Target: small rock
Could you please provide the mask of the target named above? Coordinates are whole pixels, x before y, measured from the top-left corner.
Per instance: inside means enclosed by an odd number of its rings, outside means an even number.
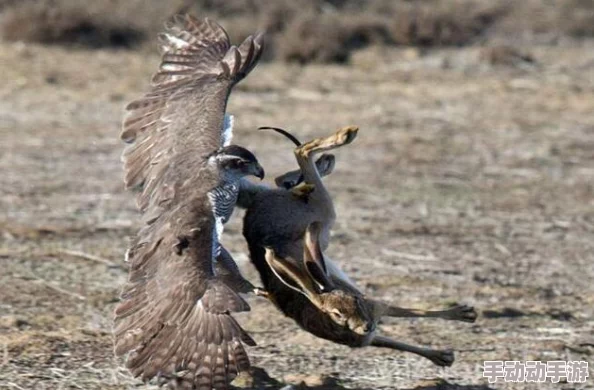
[[[267,388],[271,386],[277,386],[281,383],[269,376],[267,372],[263,369],[258,367],[251,367],[248,372],[241,372],[235,379],[232,383],[233,386],[237,388],[244,388],[248,389],[257,388]]]
[[[283,379],[287,383],[295,385],[304,385],[308,387],[312,387],[329,386],[337,384],[337,380],[334,378],[326,376],[315,374],[305,375],[307,374],[286,374]]]
[[[14,316],[8,315],[9,316],[4,316],[0,317],[0,328],[15,328],[22,329],[30,325],[26,320],[18,318]]]

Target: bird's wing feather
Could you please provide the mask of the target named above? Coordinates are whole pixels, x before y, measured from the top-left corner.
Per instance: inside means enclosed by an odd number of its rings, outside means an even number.
[[[208,19],[200,21],[190,16],[179,16],[166,26],[166,32],[160,35],[163,55],[159,70],[152,78],[152,88],[145,96],[127,105],[128,114],[124,121],[121,137],[124,141],[132,144],[124,151],[125,181],[127,188],[140,187],[141,191],[137,198],[140,209],[145,210],[150,202],[157,203],[163,198],[161,181],[173,159],[205,157],[230,141],[230,131],[223,131],[233,123],[224,116],[228,96],[234,84],[244,78],[259,60],[263,47],[263,38],[261,34],[248,37],[239,47],[231,46],[227,35],[223,28]]]
[[[240,327],[229,313],[250,310],[248,304],[215,274],[212,249],[215,232],[215,220],[207,192],[218,184],[218,172],[208,162],[208,156],[221,147],[226,101],[232,86],[247,74],[257,61],[262,49],[262,36],[248,37],[239,48],[230,46],[227,35],[221,27],[208,20],[201,21],[182,15],[166,26],[166,33],[161,36],[164,52],[159,72],[154,76],[151,92],[128,106],[129,113],[123,124],[122,139],[131,144],[124,153],[125,180],[127,187],[141,187],[137,205],[144,214],[145,225],[135,238],[127,254],[130,268],[128,281],[123,290],[120,303],[116,309],[114,326],[115,350],[118,355],[128,355],[127,366],[135,376],[148,380],[156,376],[168,382],[176,382],[179,388],[197,389],[225,388],[238,371],[247,369],[249,362],[243,344],[254,345],[253,341]]]

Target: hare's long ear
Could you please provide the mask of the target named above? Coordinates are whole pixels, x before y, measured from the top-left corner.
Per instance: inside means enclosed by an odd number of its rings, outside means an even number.
[[[320,245],[320,237],[322,228],[322,224],[319,222],[312,222],[307,228],[304,237],[304,248],[303,259],[305,267],[310,277],[316,282],[317,286],[321,292],[327,292],[335,289],[334,284],[328,276],[328,272]]]
[[[274,250],[270,248],[266,248],[265,258],[268,264],[276,276],[288,287],[306,296],[311,301],[314,303],[320,303],[319,293],[320,293],[314,281],[307,272],[296,265],[291,261],[279,257],[275,254]]]

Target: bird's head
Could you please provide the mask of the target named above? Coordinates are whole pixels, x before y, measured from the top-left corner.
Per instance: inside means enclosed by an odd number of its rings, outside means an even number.
[[[224,147],[223,147],[213,154],[211,158],[217,165],[227,179],[231,181],[235,181],[241,179],[242,177],[252,175],[261,179],[263,179],[265,174],[264,170],[254,155],[248,150],[242,147],[235,145],[229,145]]]

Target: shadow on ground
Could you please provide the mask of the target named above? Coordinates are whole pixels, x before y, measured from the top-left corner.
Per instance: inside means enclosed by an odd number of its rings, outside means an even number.
[[[325,377],[321,377],[316,375],[297,377],[292,378],[285,383],[270,377],[264,369],[257,367],[252,367],[250,373],[246,375],[238,377],[234,383],[234,389],[251,389],[253,388],[271,390],[371,390],[375,389],[371,387],[351,387],[349,381],[344,381],[331,376]],[[485,385],[459,385],[454,383],[450,383],[442,379],[429,380],[425,383],[415,387],[406,389],[407,390],[495,390]]]

